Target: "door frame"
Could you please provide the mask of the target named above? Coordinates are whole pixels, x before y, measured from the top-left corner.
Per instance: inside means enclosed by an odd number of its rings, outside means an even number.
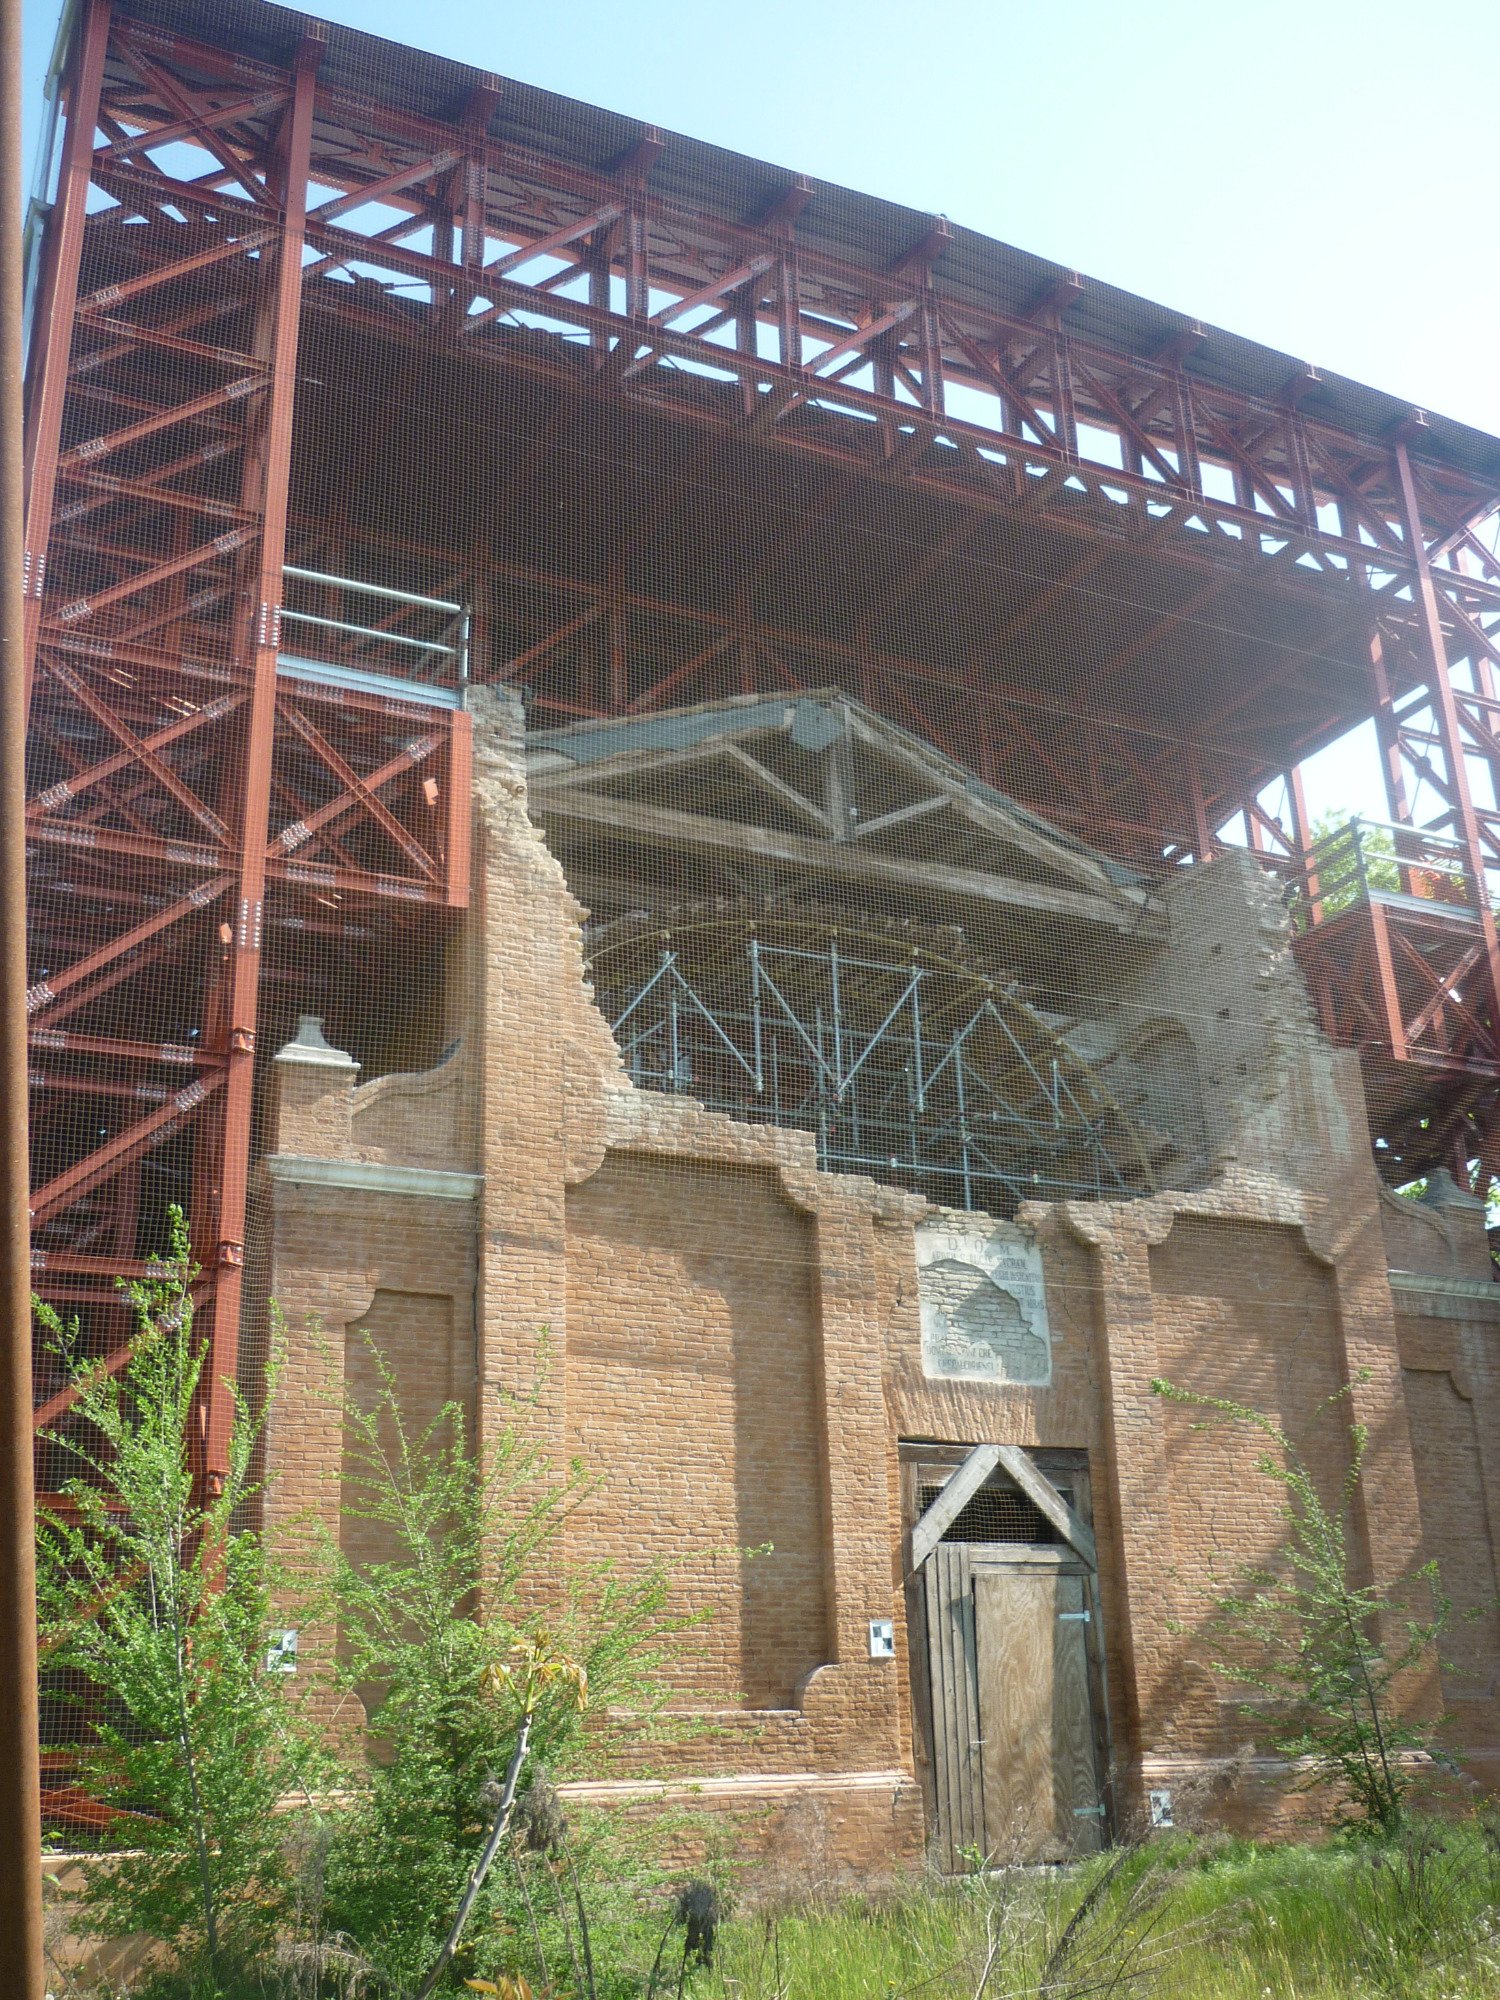
[[[939,1773],[928,1609],[930,1568],[937,1559],[936,1550],[914,1571],[912,1567],[912,1531],[922,1512],[921,1489],[946,1483],[975,1449],[975,1445],[901,1440],[898,1445],[902,1514],[902,1556],[907,1622],[909,1682],[912,1696],[914,1764],[923,1795],[930,1843],[946,1872],[956,1870],[952,1815],[938,1795],[949,1788]],[[1097,1567],[1061,1540],[1047,1544],[942,1542],[941,1548],[964,1547],[971,1567],[1020,1575],[1038,1569],[1081,1576],[1088,1619],[1086,1653],[1100,1799],[1103,1806],[1102,1845],[1114,1839],[1118,1821],[1105,1644]],[[1086,1449],[1024,1447],[1030,1465],[1069,1498],[1074,1513],[1092,1530],[1091,1483]],[[1000,1466],[993,1468],[980,1487],[1019,1493],[1016,1481]]]

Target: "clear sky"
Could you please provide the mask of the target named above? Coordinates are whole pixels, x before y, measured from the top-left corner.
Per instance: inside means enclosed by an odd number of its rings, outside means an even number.
[[[511,9],[462,0],[420,9],[391,0],[325,0],[308,11],[627,113],[825,179],[923,208],[1474,425],[1500,433],[1500,257],[1495,253],[1495,95],[1500,76],[1500,0],[1452,0],[1440,9],[1403,0],[953,0],[940,9],[887,0],[745,0],[733,7],[692,0],[551,0]],[[57,14],[55,0],[24,0],[29,121],[33,124]],[[1314,809],[1357,800],[1360,784],[1347,757],[1315,784]]]

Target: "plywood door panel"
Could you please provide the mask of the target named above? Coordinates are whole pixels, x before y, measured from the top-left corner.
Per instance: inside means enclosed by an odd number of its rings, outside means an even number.
[[[1058,1861],[1098,1848],[1102,1832],[1089,1681],[1084,1582],[1078,1574],[1015,1574],[984,1567],[973,1580],[986,1850],[993,1860]]]
[[[991,1572],[978,1574],[974,1581],[975,1615],[985,1813],[985,1847],[992,1860],[1056,1858],[1052,1774],[1052,1668],[1055,1583],[1051,1576],[1013,1576]]]

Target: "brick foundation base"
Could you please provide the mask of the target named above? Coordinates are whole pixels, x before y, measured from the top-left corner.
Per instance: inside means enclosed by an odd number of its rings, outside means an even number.
[[[565,1783],[558,1788],[561,1797],[643,1818],[665,1809],[694,1823],[673,1831],[662,1857],[668,1864],[691,1868],[712,1854],[723,1854],[738,1881],[737,1900],[756,1904],[854,1889],[876,1893],[920,1873],[924,1863],[925,1823],[919,1787],[899,1769],[826,1775],[814,1773],[767,1774],[661,1782],[634,1781]]]

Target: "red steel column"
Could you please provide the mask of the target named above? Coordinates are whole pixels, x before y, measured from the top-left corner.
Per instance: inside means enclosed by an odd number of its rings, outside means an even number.
[[[1403,773],[1398,724],[1395,717],[1393,698],[1385,665],[1384,639],[1377,626],[1372,625],[1370,646],[1371,664],[1377,703],[1374,717],[1389,811],[1392,822],[1407,823],[1411,817]]]
[[[1371,932],[1373,956],[1381,1004],[1385,1015],[1392,1057],[1397,1063],[1406,1061],[1409,1053],[1405,1023],[1392,955],[1387,907],[1371,897],[1366,906]]]
[[[1399,724],[1394,713],[1394,702],[1386,669],[1383,634],[1372,620],[1370,647],[1371,665],[1377,704],[1374,719],[1390,821],[1401,826],[1411,823],[1412,815],[1404,777]],[[1401,887],[1404,893],[1412,894],[1412,877],[1410,863],[1398,854],[1397,863]]]
[[[1214,851],[1213,831],[1209,823],[1202,781],[1202,768],[1198,746],[1191,744],[1187,746],[1185,760],[1189,786],[1194,831],[1193,840],[1195,861],[1201,864],[1212,858]]]
[[[234,1411],[231,1388],[237,1377],[255,1042],[263,928],[280,607],[282,599],[290,460],[315,83],[322,42],[309,38],[298,54],[286,142],[282,240],[270,332],[270,383],[256,473],[263,513],[251,617],[252,694],[236,825],[240,862],[239,897],[217,1011],[225,1031],[227,1072],[221,1114],[212,1335],[204,1470],[210,1485],[223,1477]]]
[[[1320,880],[1317,871],[1308,865],[1308,856],[1314,844],[1313,829],[1308,813],[1301,767],[1294,764],[1286,773],[1286,782],[1293,851],[1303,868],[1309,922],[1316,924],[1322,921],[1323,911]]]
[[[47,547],[51,531],[57,479],[62,410],[67,387],[96,125],[110,25],[109,0],[90,0],[83,18],[67,98],[66,131],[57,202],[48,232],[50,252],[33,322],[33,339],[37,344],[31,371],[34,384],[26,446],[28,493],[24,563],[25,593],[25,686],[28,703],[41,617]]]
[[[23,286],[21,247],[15,224],[21,200],[20,141],[21,9],[8,3],[0,20],[0,210],[7,218],[7,239],[0,251],[0,618],[0,1987],[15,2000],[41,2000],[45,1990],[40,1814],[29,1242],[25,920],[24,711],[22,561],[23,533],[21,330]]]

